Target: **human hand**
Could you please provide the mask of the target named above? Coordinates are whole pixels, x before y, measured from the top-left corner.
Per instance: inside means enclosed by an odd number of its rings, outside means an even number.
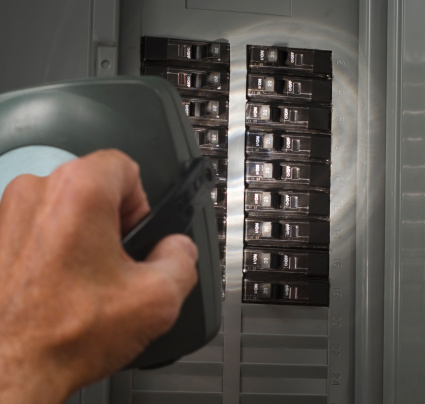
[[[0,207],[0,403],[59,403],[74,391],[121,368],[146,348],[149,343],[171,328],[177,318],[183,301],[196,282],[197,248],[188,237],[181,235],[169,236],[160,241],[144,262],[134,262],[121,247],[121,237],[126,233],[149,212],[149,205],[140,181],[138,166],[120,151],[100,151],[67,163],[56,170],[48,177],[20,176],[10,183],[4,192]]]

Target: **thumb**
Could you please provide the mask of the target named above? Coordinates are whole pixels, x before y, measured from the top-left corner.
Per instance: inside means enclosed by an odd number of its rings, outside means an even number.
[[[135,263],[130,280],[130,290],[134,293],[127,293],[129,300],[138,314],[136,316],[144,321],[132,322],[134,326],[143,328],[135,330],[135,335],[143,336],[142,346],[146,346],[147,342],[153,340],[171,328],[177,318],[184,300],[197,282],[197,273],[196,262],[198,255],[197,247],[189,237],[179,234],[167,236],[160,241],[144,261]]]
[[[197,274],[196,263],[198,256],[198,249],[190,237],[180,234],[175,234],[163,238],[153,249],[144,262],[145,265],[151,267],[152,270],[160,272],[162,278],[166,278],[171,284],[178,296],[181,296],[182,302],[193,288],[197,281],[198,276]]]
[[[164,258],[169,257],[169,254],[178,254],[183,253],[187,254],[190,259],[195,263],[198,257],[198,251],[197,247],[190,237],[182,234],[173,234],[175,235],[170,235],[162,239],[154,248],[148,256],[145,261],[149,262]]]

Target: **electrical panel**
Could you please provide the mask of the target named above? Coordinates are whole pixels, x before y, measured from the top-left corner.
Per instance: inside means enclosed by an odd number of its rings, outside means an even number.
[[[87,402],[105,404],[205,403],[210,404],[333,404],[422,403],[425,391],[422,381],[425,338],[423,299],[423,186],[423,63],[425,51],[421,36],[425,7],[421,0],[356,1],[270,0],[255,1],[153,0],[74,0],[33,2],[18,0],[0,3],[3,53],[0,92],[77,77],[156,74],[176,85],[202,154],[210,156],[216,175],[211,197],[216,208],[223,281],[222,330],[208,346],[168,367],[146,371],[122,371],[73,395],[68,404]]]
[[[217,4],[205,8],[198,0],[179,3],[143,1],[140,28],[125,32],[120,41],[125,46],[119,68],[123,74],[152,74],[160,76],[174,84],[182,98],[182,106],[190,120],[202,154],[209,155],[217,173],[216,186],[211,195],[216,207],[224,279],[222,331],[207,347],[169,367],[151,372],[137,370],[113,376],[110,381],[111,404],[127,394],[128,402],[205,402],[218,404],[278,402],[320,404],[343,401],[352,385],[346,375],[351,372],[352,360],[339,360],[351,353],[352,302],[349,295],[353,256],[348,243],[338,237],[354,219],[344,208],[344,195],[354,195],[354,184],[340,179],[349,177],[355,167],[346,156],[350,149],[338,123],[344,116],[339,91],[346,90],[337,60],[352,61],[320,33],[320,26],[310,24],[307,35],[300,35],[298,18],[282,25],[282,18],[264,13],[268,5],[254,7],[257,12],[247,12],[247,2],[232,3],[233,12],[213,11]],[[172,18],[159,17],[157,12],[166,4]],[[345,224],[341,226],[340,210],[334,210],[339,205],[345,214]],[[130,9],[120,18],[132,20]],[[339,347],[338,356],[332,354],[332,347]],[[156,23],[149,19],[149,14],[158,16]],[[333,23],[337,23],[336,14],[331,13]],[[346,2],[340,8],[348,12]],[[336,270],[341,264],[345,272]]]

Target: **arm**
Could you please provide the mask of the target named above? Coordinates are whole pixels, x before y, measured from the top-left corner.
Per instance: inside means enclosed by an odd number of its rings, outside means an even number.
[[[188,237],[181,235],[168,236],[159,243],[144,262],[134,262],[121,247],[121,237],[149,212],[149,206],[140,181],[138,166],[119,151],[101,151],[65,164],[48,177],[20,176],[9,184],[0,203],[0,402],[58,404],[80,387],[110,374],[128,363],[153,340],[170,329],[177,318],[182,303],[196,282],[196,270],[197,248]]]

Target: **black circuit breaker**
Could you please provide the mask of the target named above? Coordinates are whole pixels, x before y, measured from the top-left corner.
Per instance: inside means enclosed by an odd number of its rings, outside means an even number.
[[[192,124],[195,138],[203,155],[209,156],[215,173],[215,186],[211,193],[211,197],[216,211],[221,267],[223,278],[223,297],[225,284],[225,252],[227,216],[227,173],[228,155],[227,150],[228,136],[229,94],[230,62],[230,48],[228,43],[201,41],[193,41],[173,38],[143,37],[141,41],[141,74],[160,76],[167,80],[175,86],[182,98],[182,107]]]
[[[245,215],[242,301],[246,303],[311,305],[327,306],[329,302],[329,244],[331,129],[332,101],[332,69],[331,52],[318,50],[249,45],[247,49],[246,114]]]
[[[247,50],[247,63],[249,73],[255,74],[259,72],[278,74],[290,74],[295,76],[299,75],[309,77],[332,78],[332,51],[307,49],[290,48],[277,46],[266,46],[248,45]]]

